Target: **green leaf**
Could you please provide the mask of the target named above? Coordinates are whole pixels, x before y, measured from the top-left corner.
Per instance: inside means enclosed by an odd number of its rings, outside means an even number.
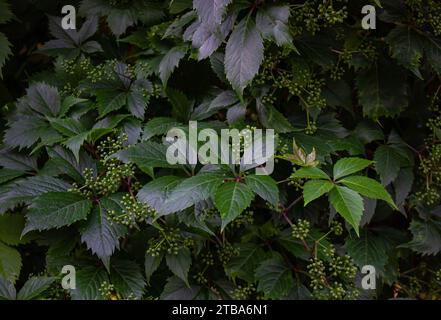
[[[263,126],[269,129],[273,129],[277,132],[281,133],[285,133],[294,131],[294,129],[290,122],[286,118],[283,114],[279,112],[276,108],[270,105],[264,105],[260,99],[256,99],[256,107],[259,119]]]
[[[8,245],[16,245],[28,243],[29,239],[27,236],[21,237],[21,235],[25,225],[25,220],[23,215],[19,214],[6,214],[0,217],[0,241]]]
[[[26,216],[27,220],[23,234],[33,230],[46,230],[54,228],[59,228],[64,226],[68,226],[77,221],[86,219],[92,207],[92,202],[81,195],[69,192],[50,192],[42,195],[35,199],[32,204],[29,211]]]
[[[0,184],[4,184],[4,183],[14,179],[21,176],[25,174],[25,172],[19,170],[15,170],[6,168],[2,168],[1,170],[0,168]]]
[[[172,106],[173,110],[173,114],[175,118],[181,121],[186,122],[189,120],[190,114],[193,108],[194,101],[189,100],[185,94],[181,91],[169,88],[167,88],[166,91],[167,96]]]
[[[359,226],[363,212],[363,200],[361,196],[356,192],[346,187],[337,186],[331,190],[329,194],[329,200],[331,204],[334,208],[354,229],[358,236],[359,232]]]
[[[290,289],[294,286],[294,282],[290,268],[287,266],[281,258],[274,258],[263,261],[261,265],[257,268],[255,276],[258,281],[258,285],[257,290],[264,293],[266,298],[273,299],[279,299],[289,293]]]
[[[201,201],[206,200],[213,196],[221,183],[222,183],[223,179],[222,175],[211,173],[202,173],[187,179],[186,179],[174,188],[169,198],[165,202],[159,213],[159,215],[169,214],[175,212],[181,211],[192,206]]]
[[[372,161],[366,159],[356,158],[343,158],[339,160],[338,160],[334,166],[333,171],[334,180],[337,180],[343,177],[360,171],[364,169],[373,163]]]
[[[320,197],[324,194],[329,192],[333,189],[335,185],[331,182],[327,180],[310,180],[305,183],[303,187],[303,191],[304,205],[305,206],[311,202],[312,201]]]
[[[22,265],[22,261],[20,253],[15,249],[8,246],[1,242],[0,243],[0,276],[9,281],[14,282],[18,279]]]
[[[9,22],[14,16],[11,10],[10,5],[6,0],[0,0],[0,24],[3,24]]]
[[[44,116],[56,117],[59,113],[61,106],[60,97],[57,88],[49,85],[45,83],[35,83],[30,86],[27,90],[26,100],[30,108],[31,108],[39,113]]]
[[[8,146],[15,147],[24,148],[28,148],[32,146],[49,132],[53,131],[52,130],[46,121],[35,117],[21,116],[18,121],[11,122],[8,124],[9,128],[5,132],[4,141]]]
[[[183,46],[178,47],[174,47],[170,50],[167,53],[162,59],[159,66],[159,72],[160,78],[164,86],[166,86],[169,78],[173,72],[175,68],[177,68],[180,62],[185,56],[187,51],[187,47]]]
[[[411,231],[413,237],[411,241],[407,243],[400,246],[400,247],[409,248],[418,253],[425,255],[434,255],[438,254],[441,250],[441,222],[437,221],[425,221],[418,219],[413,219],[410,224],[409,230]]]
[[[20,290],[17,295],[17,300],[31,300],[40,296],[43,292],[47,290],[50,286],[56,279],[55,277],[32,277],[26,281],[26,282]]]
[[[2,71],[2,67],[3,67],[5,63],[7,58],[12,54],[11,45],[7,38],[4,34],[0,32],[0,79],[3,79]],[[1,13],[1,9],[0,11]]]
[[[145,281],[140,268],[137,263],[129,260],[124,260],[118,259],[116,260],[112,260],[110,276],[112,284],[114,284],[116,291],[120,293],[125,299],[133,298],[139,299],[142,297],[145,285]]]
[[[174,176],[163,176],[165,177],[160,177],[148,183],[138,192],[137,197],[138,200],[143,203],[146,203],[157,211],[161,211],[163,205],[170,195],[172,190],[180,183],[184,180],[183,178]]]
[[[292,37],[290,33],[288,25],[288,21],[290,17],[290,10],[289,6],[271,6],[266,8],[260,9],[257,13],[256,20],[256,24],[265,39],[269,39],[275,42],[279,46],[288,45],[292,44]]]
[[[382,184],[386,187],[388,185],[397,178],[402,162],[402,155],[397,152],[392,146],[384,145],[377,148],[374,155],[375,167],[380,176]]]
[[[226,182],[218,188],[214,199],[216,208],[218,209],[221,215],[222,221],[222,230],[228,224],[239,216],[251,203],[254,197],[254,195],[250,188],[246,184],[238,182]]]
[[[150,284],[150,279],[153,273],[157,270],[161,263],[163,259],[163,255],[153,256],[146,252],[145,259],[145,271],[147,283]]]
[[[143,133],[143,140],[147,140],[154,136],[159,135],[164,135],[172,128],[180,126],[181,124],[174,119],[173,118],[163,117],[156,117],[147,122],[147,123],[144,128]]]
[[[188,281],[188,274],[192,260],[191,258],[191,254],[188,248],[183,247],[179,250],[177,255],[173,254],[166,254],[166,263],[169,268],[175,275],[181,279],[189,286]]]
[[[372,265],[376,268],[377,274],[384,274],[386,265],[388,261],[388,255],[389,245],[386,238],[385,238],[380,235],[369,232],[364,230],[358,238],[348,239],[346,243],[346,248],[348,253],[354,260],[357,266],[361,268],[366,265]]]
[[[88,102],[90,100],[86,99],[78,98],[74,96],[67,96],[62,102],[59,116],[65,116],[66,114],[70,109],[72,107],[76,105],[84,102]]]
[[[380,199],[385,201],[390,204],[393,209],[398,209],[391,197],[384,187],[378,182],[370,178],[362,176],[351,176],[340,180],[341,183],[364,196],[375,199]]]
[[[11,281],[7,280],[0,276],[0,301],[3,300],[15,300],[16,298],[16,290],[13,283]],[[1,5],[1,0],[0,3]]]
[[[121,109],[127,102],[127,92],[124,91],[122,92],[117,89],[113,88],[107,89],[101,89],[96,91],[99,112],[101,117],[103,117],[109,113],[113,111]]]
[[[201,21],[203,23],[210,26],[213,25],[218,25],[222,22],[224,14],[225,14],[226,8],[233,0],[193,0],[193,6],[196,10]]]
[[[263,54],[264,50],[263,41],[252,19],[250,18],[244,18],[236,27],[232,33],[227,43],[225,54],[225,67],[227,79],[229,80],[235,90],[241,94],[245,88],[251,81],[258,72],[263,59]]]
[[[104,298],[100,291],[101,284],[105,281],[109,282],[109,277],[104,269],[93,266],[87,266],[76,272],[76,289],[70,291],[71,296],[73,300],[101,300]]]
[[[82,133],[86,130],[81,122],[78,120],[70,118],[64,119],[48,117],[48,119],[52,127],[58,131],[62,134],[68,137],[73,137],[78,135]]]
[[[250,187],[253,192],[257,194],[263,199],[267,201],[273,205],[273,206],[277,207],[279,203],[279,191],[276,182],[270,176],[260,175],[249,175],[245,177],[245,183]]]
[[[330,180],[329,176],[323,171],[320,169],[316,167],[305,167],[297,170],[293,173],[292,177],[297,178],[315,179],[319,179]]]
[[[396,81],[396,79],[405,79],[405,75],[400,68],[389,62],[384,61],[379,63],[375,63],[367,70],[359,72],[356,78],[356,86],[358,90],[359,101],[363,108],[364,115],[373,119],[377,119],[382,116],[391,117],[395,117],[408,106],[407,87],[406,81]]]
[[[255,277],[254,277],[256,268],[258,267],[260,263],[265,257],[265,253],[263,249],[258,245],[249,243],[240,244],[239,248],[239,255],[232,257],[229,261],[225,267],[225,271],[228,276],[234,279],[237,277],[246,281],[250,283],[254,283]]]
[[[171,168],[175,168],[179,165],[170,164],[167,160],[166,154],[167,152],[167,146],[165,145],[153,142],[147,141],[129,147],[128,149],[118,153],[118,158],[123,161],[127,160],[136,164],[141,167],[146,167],[144,166],[152,167]]]
[[[71,150],[75,157],[77,161],[78,163],[79,161],[79,155],[81,146],[82,146],[88,137],[89,136],[89,132],[83,132],[71,138],[64,142],[64,145]]]
[[[110,258],[116,249],[119,249],[119,238],[126,233],[126,228],[123,226],[115,222],[109,221],[107,215],[108,210],[114,210],[114,205],[110,199],[103,198],[98,206],[94,207],[88,220],[80,230],[81,237],[81,241],[85,243],[90,250],[100,258],[109,271]]]
[[[59,179],[47,176],[35,176],[24,179],[21,179],[8,185],[6,188],[6,192],[0,194],[0,202],[2,205],[0,208],[0,214],[5,212],[9,209],[13,208],[17,205],[23,203],[28,204],[35,197],[48,192],[53,192],[66,191],[70,186],[69,184]]]
[[[168,279],[163,291],[160,296],[161,300],[193,300],[200,291],[200,287],[195,285],[189,287],[186,283],[176,276],[173,276]]]

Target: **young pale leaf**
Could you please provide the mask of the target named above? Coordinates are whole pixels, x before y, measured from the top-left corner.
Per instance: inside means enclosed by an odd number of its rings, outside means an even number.
[[[366,159],[356,158],[343,158],[339,160],[338,160],[334,166],[333,171],[334,180],[337,180],[343,177],[360,171],[364,169],[373,163],[372,161]]]
[[[370,178],[362,176],[351,176],[343,179],[339,181],[351,189],[359,193],[364,196],[375,199],[380,199],[386,201],[393,209],[398,209],[391,197],[384,187],[378,182]]]
[[[26,281],[26,282],[20,290],[17,295],[17,300],[31,300],[37,297],[49,288],[52,283],[58,278],[54,277],[32,277]]]
[[[330,181],[326,180],[310,180],[305,183],[303,189],[304,207],[312,201],[320,197],[324,194],[329,192],[333,189],[335,185]]]
[[[267,201],[273,205],[273,206],[277,207],[279,203],[279,191],[276,182],[270,176],[260,175],[247,175],[245,179],[246,184],[250,187],[253,192],[257,194],[263,199]]]
[[[0,242],[0,277],[1,277],[9,281],[14,282],[18,279],[22,265],[22,260],[19,251]]]
[[[188,274],[192,260],[190,250],[184,247],[179,250],[177,255],[173,254],[166,254],[166,263],[169,268],[175,275],[181,279],[189,286],[188,279]]]
[[[229,39],[226,47],[225,58],[225,65],[226,75],[235,90],[241,94],[245,88],[251,81],[258,72],[260,66],[263,59],[263,54],[264,50],[263,41],[260,34],[251,18],[245,18],[236,26]]]
[[[228,224],[239,216],[251,203],[254,197],[254,195],[250,187],[243,183],[237,182],[226,182],[219,187],[214,198],[216,207],[219,211],[221,215],[222,221],[222,230]]]
[[[59,228],[64,226],[68,226],[77,221],[85,219],[88,215],[92,207],[92,202],[81,195],[69,192],[50,192],[42,195],[35,199],[32,204],[29,211],[26,216],[27,220],[23,234],[33,230],[46,230],[55,228]]]
[[[364,209],[363,204],[363,200],[361,196],[356,192],[346,187],[339,186],[335,186],[329,193],[329,200],[331,204],[334,208],[354,229],[359,236],[359,226]]]
[[[288,294],[290,290],[293,286],[294,282],[290,268],[287,266],[281,258],[274,258],[267,260],[263,261],[261,265],[256,270],[255,276],[258,281],[258,286],[257,290],[263,292],[267,298],[272,299],[279,299],[284,296]]]
[[[316,167],[305,167],[298,170],[296,170],[292,176],[296,178],[316,179],[319,179],[330,180],[329,176],[323,171],[320,169]]]

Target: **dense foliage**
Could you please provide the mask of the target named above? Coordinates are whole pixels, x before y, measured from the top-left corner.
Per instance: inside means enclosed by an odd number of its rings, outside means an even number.
[[[441,109],[441,4],[434,0],[377,1],[313,0],[295,1],[273,0],[89,0],[55,5],[53,1],[23,1],[11,7],[5,0],[0,0],[0,64],[3,80],[0,85],[2,143],[0,153],[0,299],[341,299],[405,297],[427,299],[440,298],[441,263]],[[177,127],[187,130],[189,120],[198,121],[198,129],[275,129],[277,142],[275,170],[271,175],[256,175],[253,166],[170,164],[166,159],[167,143],[164,138],[170,128]],[[60,20],[62,4],[74,4],[78,10],[77,30],[63,30]],[[361,29],[362,7],[368,3],[377,8],[376,30]],[[376,291],[361,289],[362,266],[373,265],[377,273]],[[76,267],[77,289],[61,289],[61,270],[66,264]]]

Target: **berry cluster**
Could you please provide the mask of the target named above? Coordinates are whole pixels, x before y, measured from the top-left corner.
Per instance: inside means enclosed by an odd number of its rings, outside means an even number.
[[[296,223],[291,226],[292,230],[291,232],[292,236],[296,239],[305,240],[309,234],[310,230],[310,225],[309,221],[301,219],[299,219]]]
[[[194,246],[194,240],[188,237],[184,237],[181,233],[180,229],[171,227],[169,228],[160,230],[158,235],[149,239],[147,253],[152,256],[155,257],[159,256],[163,254],[176,255],[178,254],[180,248],[190,248]]]
[[[116,192],[120,188],[122,179],[128,177],[133,176],[134,172],[133,164],[126,164],[122,163],[117,159],[111,156],[116,152],[123,149],[123,144],[127,141],[128,137],[126,134],[122,134],[115,140],[109,137],[100,144],[97,149],[100,156],[100,162],[105,170],[102,173],[98,175],[90,168],[86,168],[83,173],[84,179],[85,180],[84,184],[80,188],[77,183],[73,183],[70,192],[76,192],[84,195],[88,197],[108,195]]]
[[[256,289],[254,285],[252,284],[248,284],[250,285],[244,286],[239,285],[233,289],[230,293],[231,297],[235,300],[246,300],[251,298],[249,297],[256,293]]]
[[[325,252],[327,258],[326,260],[322,260],[316,257],[311,259],[307,267],[308,273],[311,279],[310,285],[313,291],[313,295],[318,299],[333,299],[337,300],[346,299],[353,299],[357,297],[358,291],[355,286],[354,280],[357,270],[351,257],[347,256],[337,256],[333,247]]]
[[[108,213],[109,218],[113,221],[127,226],[131,228],[137,228],[139,223],[146,221],[150,218],[154,218],[156,214],[156,210],[150,207],[146,204],[138,202],[134,196],[130,194],[126,194],[122,197],[121,204],[123,207],[121,214],[119,214],[114,210],[110,210]]]
[[[317,6],[317,1],[313,0],[308,0],[301,4],[294,6],[295,12],[292,19],[295,26],[296,34],[301,34],[305,31],[314,34],[321,30],[321,28],[333,26],[337,24],[342,23],[347,16],[347,8],[344,4],[348,0],[337,0],[331,1],[325,0]]]
[[[424,30],[429,30],[436,36],[441,35],[441,3],[436,0],[405,0],[406,3],[413,15],[414,20],[416,25],[420,28]]]
[[[102,296],[105,300],[121,300],[121,296],[115,291],[115,286],[107,281],[103,281],[98,289]]]
[[[218,248],[217,252],[218,256],[219,259],[222,264],[225,265],[235,256],[239,255],[239,249],[234,247],[231,243],[226,242],[223,246],[219,247]]]

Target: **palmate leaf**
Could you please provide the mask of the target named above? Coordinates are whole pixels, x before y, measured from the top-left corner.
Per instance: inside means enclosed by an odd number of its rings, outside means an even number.
[[[48,122],[34,116],[20,116],[19,120],[8,123],[9,128],[5,131],[4,141],[6,145],[13,147],[17,147],[20,149],[24,148],[28,148],[32,146],[40,139],[48,133],[51,129]]]
[[[362,176],[350,176],[340,180],[341,183],[364,196],[374,199],[380,199],[386,201],[393,209],[398,209],[391,197],[384,187],[378,182],[370,178]]]
[[[396,179],[400,170],[400,168],[407,159],[403,159],[403,155],[396,149],[392,146],[388,145],[384,145],[378,147],[374,155],[375,167],[380,176],[382,184],[386,187],[388,185]]]
[[[250,188],[253,192],[257,194],[263,199],[269,202],[275,207],[277,207],[279,203],[279,191],[276,182],[270,176],[260,175],[249,175],[245,177],[245,182]]]
[[[168,254],[165,256],[167,265],[174,274],[181,279],[189,286],[188,279],[188,274],[192,260],[191,257],[191,253],[188,248],[183,248],[179,249],[178,254]]]
[[[288,21],[290,17],[290,10],[288,6],[272,6],[265,8],[261,9],[257,12],[256,21],[256,25],[259,29],[265,39],[270,39],[276,42],[279,46],[291,44],[293,39],[290,33],[288,25]]]
[[[364,169],[373,163],[372,161],[366,159],[356,158],[343,158],[338,160],[335,164],[333,168],[333,175],[335,180],[337,180],[341,178],[360,171]]]
[[[263,261],[256,271],[255,276],[258,282],[257,290],[263,292],[267,298],[274,299],[279,299],[284,296],[288,294],[290,290],[293,286],[294,282],[290,268],[287,266],[281,258],[277,257]]]
[[[201,201],[206,200],[214,196],[216,191],[221,183],[223,182],[223,176],[215,173],[201,173],[190,178],[186,179],[175,187],[166,201],[158,214],[163,215],[169,214],[175,212],[181,211],[190,207]]]
[[[8,245],[13,245],[13,246],[27,243],[30,239],[26,236],[22,237],[21,235],[25,225],[25,220],[23,215],[19,214],[14,214],[8,213],[0,216],[0,241]]]
[[[193,0],[193,7],[195,8],[202,23],[209,25],[209,26],[213,25],[217,25],[221,23],[227,7],[233,0]]]
[[[330,180],[329,176],[323,171],[320,169],[316,167],[306,167],[298,170],[296,170],[292,176],[296,178],[316,179],[323,179]]]
[[[130,260],[116,259],[114,260],[112,259],[110,275],[111,281],[114,285],[117,291],[126,299],[133,298],[140,299],[143,294],[143,292],[145,285],[145,281],[140,268],[138,264]]]
[[[166,86],[169,78],[173,72],[178,66],[180,62],[185,56],[187,51],[187,47],[183,46],[178,47],[174,47],[170,50],[167,53],[162,59],[159,68],[159,72],[160,78],[165,86]]]
[[[33,277],[28,279],[20,290],[17,295],[17,300],[30,300],[36,298],[49,288],[52,283],[58,279],[55,277]]]
[[[225,271],[230,277],[235,278],[239,278],[249,282],[254,282],[255,276],[255,271],[265,256],[264,250],[259,246],[255,244],[247,243],[249,244],[241,244],[238,249],[239,249],[239,255],[232,258],[225,267]]]
[[[27,220],[23,234],[33,230],[46,230],[70,225],[76,221],[83,220],[87,217],[92,207],[92,202],[81,195],[69,192],[48,192],[34,199],[29,211],[26,216]]]
[[[157,270],[161,263],[163,259],[163,255],[155,256],[150,255],[147,251],[145,257],[145,259],[144,267],[147,283],[148,284],[150,284],[150,279],[153,273]]]
[[[0,193],[0,203],[2,203],[0,210],[0,215],[10,209],[14,208],[17,205],[22,203],[27,204],[36,197],[47,192],[55,192],[66,191],[70,186],[68,183],[62,180],[48,176],[44,176],[42,175],[18,180],[6,186],[5,191]]]
[[[335,186],[329,193],[329,200],[331,204],[334,208],[354,229],[358,236],[359,232],[359,226],[364,209],[362,197],[356,192],[346,187],[339,186]]]
[[[183,178],[174,176],[163,176],[165,177],[160,177],[148,183],[138,192],[137,197],[139,202],[146,203],[157,211],[161,211],[161,209],[164,204],[169,197],[173,189],[179,184],[183,181]]]
[[[397,115],[408,106],[408,102],[406,81],[396,81],[396,79],[404,79],[405,75],[402,70],[389,61],[380,61],[374,63],[369,69],[359,72],[356,78],[356,85],[358,92],[359,101],[363,108],[364,115],[377,120],[380,116],[393,117]]]
[[[244,89],[251,81],[258,72],[263,59],[263,53],[264,49],[263,45],[263,41],[259,32],[254,22],[251,18],[245,18],[234,29],[227,43],[225,54],[225,68],[227,79],[229,80],[235,91],[242,95]]]
[[[239,216],[251,203],[254,197],[254,195],[249,186],[243,183],[237,182],[226,182],[217,189],[216,194],[214,200],[216,208],[218,209],[221,215],[222,221],[222,229],[224,229],[228,224]]]
[[[105,281],[109,281],[109,278],[104,268],[99,268],[92,266],[88,266],[81,269],[76,272],[76,289],[70,291],[71,296],[73,300],[100,300],[104,298],[100,290],[101,284]]]
[[[14,282],[18,279],[22,265],[22,260],[19,251],[14,248],[8,246],[1,242],[0,243],[0,277],[1,277],[9,281]]]
[[[81,241],[85,243],[90,250],[100,258],[109,271],[110,259],[115,250],[119,249],[119,238],[126,233],[126,228],[123,226],[115,222],[109,221],[107,215],[108,210],[118,210],[119,208],[118,204],[114,203],[111,198],[102,198],[99,205],[94,207],[87,221],[80,230],[81,236]]]
[[[11,45],[7,38],[4,34],[0,32],[0,79],[3,79],[2,69],[5,63],[7,58],[12,54]],[[1,9],[0,11],[1,13]]]
[[[10,281],[0,276],[0,300],[15,300],[16,298],[16,290],[13,283]],[[1,0],[0,2],[1,4]]]
[[[438,221],[425,221],[418,219],[413,219],[410,224],[409,230],[410,230],[413,236],[412,240],[409,242],[400,246],[400,247],[409,248],[423,255],[435,255],[441,251],[441,223]]]
[[[310,180],[305,183],[303,187],[303,192],[304,204],[305,206],[314,200],[329,192],[333,189],[335,185],[331,182],[326,180]]]
[[[187,284],[179,278],[175,276],[171,276],[173,277],[168,278],[166,284],[162,293],[160,297],[163,300],[191,300],[195,298],[200,291],[200,287],[195,285],[187,286]]]

